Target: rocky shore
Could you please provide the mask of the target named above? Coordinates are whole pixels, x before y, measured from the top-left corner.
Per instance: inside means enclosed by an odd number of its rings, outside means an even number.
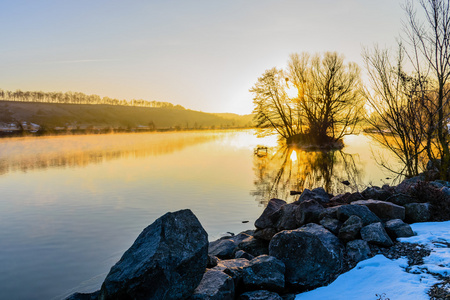
[[[100,290],[90,294],[74,294],[66,299],[240,299],[246,300],[267,299],[294,299],[296,294],[329,284],[341,274],[353,268],[359,262],[380,253],[391,259],[406,256],[410,266],[421,265],[424,257],[431,253],[426,248],[415,245],[396,242],[397,238],[415,235],[408,223],[450,220],[450,183],[443,181],[424,181],[424,177],[416,177],[404,181],[397,186],[370,187],[359,193],[348,193],[334,196],[327,193],[321,188],[303,191],[296,202],[288,203],[280,199],[271,199],[262,214],[255,222],[255,229],[224,237],[208,243],[207,234],[194,214],[189,210],[167,213],[145,229],[108,274]]]

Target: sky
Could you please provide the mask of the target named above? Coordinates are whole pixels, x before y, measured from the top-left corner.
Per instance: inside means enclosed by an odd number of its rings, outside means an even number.
[[[0,2],[0,88],[6,90],[80,92],[121,99],[140,99],[170,102],[191,109],[209,112],[228,112],[247,114],[253,112],[252,95],[249,90],[265,70],[274,67],[285,68],[289,54],[296,52],[322,53],[330,50],[343,54],[347,60],[363,66],[362,47],[372,47],[376,44],[382,47],[395,48],[395,41],[402,31],[403,0],[203,0],[131,0],[127,1],[107,0],[28,0],[5,0]]]

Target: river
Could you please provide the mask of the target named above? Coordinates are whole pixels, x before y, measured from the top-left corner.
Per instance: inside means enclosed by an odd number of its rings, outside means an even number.
[[[271,196],[293,201],[290,191],[322,186],[332,193],[361,190],[369,184],[380,186],[391,181],[388,174],[376,164],[372,152],[389,159],[389,153],[371,143],[371,139],[363,135],[346,136],[344,150],[330,153],[310,152],[279,146],[276,136],[258,137],[253,130],[238,131],[210,131],[18,138],[0,139],[0,267],[0,289],[2,299],[61,299],[75,292],[88,292],[98,289],[108,271],[144,228],[166,212],[189,208],[196,214],[212,241],[229,232],[237,233],[253,227],[254,221],[261,213]],[[343,179],[350,181],[350,186],[342,184]]]

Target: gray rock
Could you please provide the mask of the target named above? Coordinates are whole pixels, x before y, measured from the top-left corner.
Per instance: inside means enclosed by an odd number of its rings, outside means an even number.
[[[102,285],[99,298],[104,299],[183,299],[191,295],[202,279],[208,261],[208,241],[207,234],[198,220],[190,210],[182,210],[172,213],[168,213],[158,219],[152,224],[143,230],[131,247],[127,250],[119,261],[111,269]]]
[[[395,193],[397,194],[393,194],[388,200],[393,203],[397,205],[403,206],[406,204],[411,203],[415,201],[415,198],[410,195],[401,193]]]
[[[338,238],[345,242],[346,242],[357,239],[360,235],[360,231],[363,226],[362,219],[355,215],[352,215],[344,223],[339,231]]]
[[[347,243],[346,245],[347,255],[352,261],[357,262],[367,259],[370,257],[371,251],[367,241],[358,239],[359,240],[354,240]]]
[[[268,248],[269,242],[265,240],[257,239],[253,237],[249,237],[240,243],[238,246],[239,249],[244,251],[256,257],[257,256],[265,254],[268,254]]]
[[[372,186],[374,187],[369,187],[367,188],[361,193],[365,199],[370,199],[383,200],[383,201],[389,198],[392,194],[392,193],[386,190],[376,186]]]
[[[244,288],[248,290],[252,290],[265,289],[273,291],[283,291],[285,284],[285,266],[283,262],[272,256],[265,255],[261,255],[253,259],[249,262],[248,266],[244,267],[243,272],[243,278]]]
[[[365,206],[355,205],[343,205],[338,207],[337,212],[337,217],[340,221],[345,222],[350,216],[355,215],[361,218],[362,221],[364,226],[373,223],[380,222],[381,220],[372,212]]]
[[[302,218],[300,217],[302,216],[297,217],[297,214],[300,214],[299,210],[298,212],[299,205],[295,203],[291,203],[282,206],[279,211],[279,216],[278,220],[276,224],[277,231],[295,229],[299,227],[300,227],[300,225],[297,220]]]
[[[212,255],[208,255],[207,266],[207,268],[212,268],[216,266],[219,261],[220,260],[216,257]]]
[[[261,229],[262,229],[270,227],[275,227],[273,223],[277,221],[276,218],[276,214],[275,214],[282,206],[286,204],[287,203],[283,200],[274,198],[269,201],[266,207],[261,215],[255,222],[255,227]]]
[[[215,256],[221,259],[227,259],[233,257],[235,251],[237,247],[237,246],[233,240],[229,239],[220,239],[209,243],[208,254],[214,256]]]
[[[89,293],[75,293],[66,298],[65,300],[97,300],[100,293],[100,291],[95,291],[97,292]]]
[[[361,229],[361,235],[362,239],[370,243],[386,247],[389,247],[393,245],[393,243],[383,227],[383,226],[380,222],[378,223],[369,224]]]
[[[305,200],[299,204],[296,215],[297,219],[297,224],[304,225],[302,224],[313,223],[318,223],[320,219],[320,217],[324,211],[324,207],[315,200]]]
[[[385,227],[386,232],[393,238],[404,237],[409,237],[414,235],[414,233],[411,227],[410,226],[399,219],[394,219],[386,222]]]
[[[367,207],[376,215],[382,220],[399,219],[403,220],[405,217],[405,207],[397,205],[390,202],[368,199],[370,200],[361,200],[353,202],[352,201],[352,205],[363,205]]]
[[[304,190],[297,201],[302,202],[306,200],[314,200],[320,203],[327,203],[330,201],[330,197],[326,191],[321,187],[312,190],[306,189]]]
[[[286,269],[285,278],[286,284],[296,289],[300,289],[311,288],[328,284],[342,271],[342,245],[337,237],[323,227],[312,223],[295,230],[289,230],[283,231],[274,236],[269,245],[269,254],[279,259],[285,263]]]
[[[254,256],[242,250],[240,250],[235,253],[235,257],[236,259],[239,258],[243,258],[248,260],[252,260],[254,257]]]
[[[411,203],[405,205],[406,220],[409,222],[413,223],[418,222],[425,222],[429,220],[431,215],[430,213],[431,205],[428,203]]]
[[[337,211],[340,206],[335,206],[331,207],[327,207],[324,211],[323,210],[320,216],[320,219],[327,218],[337,219]]]
[[[202,279],[198,287],[194,291],[192,295],[188,300],[233,300],[235,295],[235,291],[234,282],[232,278],[228,275],[220,271],[216,270],[207,270],[204,274]]]
[[[262,229],[257,229],[254,234],[253,236],[258,239],[267,240],[265,241],[270,241],[272,238],[277,232],[278,231],[274,228],[266,228]]]
[[[325,217],[320,221],[320,225],[321,225],[328,230],[334,234],[337,235],[339,231],[342,226],[342,222],[336,219]]]
[[[242,300],[283,300],[277,293],[266,291],[268,290],[258,290],[260,291],[255,291],[243,293],[240,297],[239,299]]]
[[[239,290],[240,288],[243,276],[243,268],[247,266],[249,264],[249,260],[248,260],[244,258],[240,258],[236,259],[224,260],[219,261],[218,265],[211,270],[216,270],[221,271],[225,273],[233,278],[235,290]]]

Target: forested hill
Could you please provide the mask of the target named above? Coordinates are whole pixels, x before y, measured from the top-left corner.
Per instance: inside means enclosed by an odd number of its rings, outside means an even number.
[[[37,124],[47,129],[52,129],[57,127],[76,128],[85,128],[91,126],[103,128],[137,128],[150,127],[156,129],[187,129],[245,127],[251,126],[251,115],[243,116],[226,114],[226,118],[216,114],[205,113],[197,111],[167,107],[146,107],[99,104],[94,105],[86,104],[72,104],[4,101],[0,101],[0,123],[21,122],[29,122]]]

